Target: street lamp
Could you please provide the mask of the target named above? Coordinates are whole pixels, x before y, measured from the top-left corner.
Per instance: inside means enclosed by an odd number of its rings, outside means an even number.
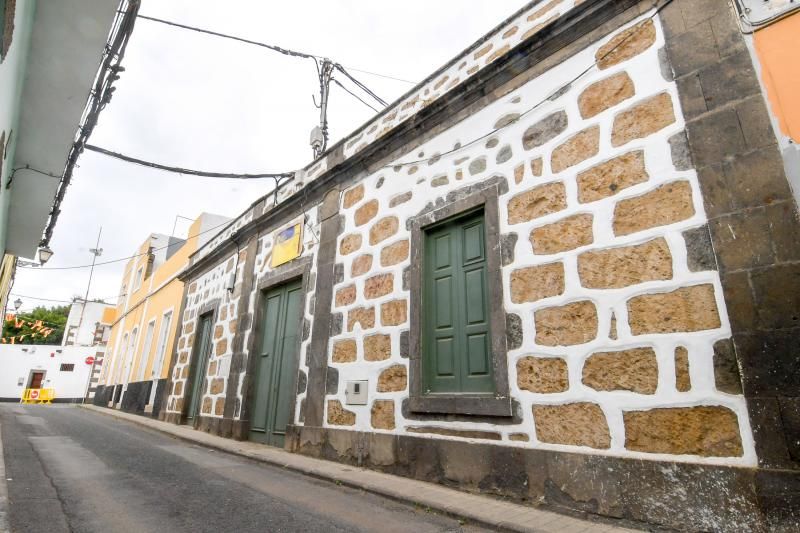
[[[48,262],[51,257],[52,257],[53,253],[52,249],[49,248],[49,246],[44,246],[39,249],[39,259],[41,266]]]
[[[22,305],[23,303],[23,301],[19,298],[18,298],[13,302],[14,304],[15,311],[18,311]]]

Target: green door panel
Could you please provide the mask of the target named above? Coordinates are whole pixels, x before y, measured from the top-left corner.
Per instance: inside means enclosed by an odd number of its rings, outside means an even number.
[[[203,395],[209,357],[211,349],[211,328],[212,314],[206,314],[201,317],[196,338],[199,344],[194,355],[195,358],[190,402],[187,418],[192,419],[199,413],[200,407],[200,402]]]
[[[276,446],[283,446],[286,428],[290,422],[291,406],[295,398],[294,387],[295,364],[303,303],[301,281],[297,280],[270,290],[266,293],[263,303],[260,349],[257,363],[254,402],[252,407],[250,439]]]
[[[423,286],[422,303],[423,352],[422,356],[424,392],[433,394],[466,392],[477,393],[492,393],[494,388],[491,360],[486,273],[485,226],[482,212],[476,212],[465,217],[443,223],[426,232],[424,242]]]

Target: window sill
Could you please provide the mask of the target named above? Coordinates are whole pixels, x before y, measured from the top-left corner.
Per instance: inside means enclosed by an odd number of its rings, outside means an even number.
[[[413,396],[409,397],[409,406],[411,411],[421,413],[452,414],[510,417],[513,415],[510,397],[498,397],[491,395],[479,395],[464,393],[466,394],[452,394]]]

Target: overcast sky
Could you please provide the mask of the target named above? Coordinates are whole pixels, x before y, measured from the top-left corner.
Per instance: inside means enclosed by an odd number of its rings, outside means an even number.
[[[308,137],[319,118],[311,99],[319,90],[312,60],[284,56],[270,50],[138,19],[123,62],[126,69],[90,143],[162,164],[223,172],[267,172],[300,169],[312,160]],[[143,0],[139,13],[327,57],[351,69],[360,69],[417,82],[422,80],[526,3],[522,0],[405,0],[401,2],[344,0],[275,2],[259,0]],[[150,233],[171,233],[176,215],[194,218],[204,211],[234,217],[272,187],[272,180],[240,181],[187,177],[144,168],[86,151],[82,156],[65,199],[51,244],[55,253],[47,268],[89,264],[97,233],[102,225],[101,261],[131,256]],[[12,294],[67,300],[85,293],[89,268],[70,270],[18,270]],[[368,120],[374,112],[332,83],[329,115],[331,145]],[[125,262],[96,267],[89,297],[116,301]],[[357,78],[390,103],[414,86],[350,70]],[[189,221],[178,220],[176,235],[185,236]],[[40,302],[23,297],[23,311],[33,307]],[[359,92],[341,75],[340,82]]]

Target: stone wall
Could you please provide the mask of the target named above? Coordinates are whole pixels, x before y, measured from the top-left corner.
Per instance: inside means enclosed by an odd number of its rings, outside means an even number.
[[[663,63],[664,38],[659,17],[650,13],[579,53],[345,191],[340,202],[345,225],[337,247],[338,278],[331,310],[344,326],[329,343],[329,365],[339,373],[338,388],[328,395],[326,426],[436,437],[498,440],[510,446],[587,451],[606,454],[751,465],[756,461],[746,406],[725,349],[731,334],[715,262],[709,244],[702,198],[686,143],[685,124],[676,86]],[[507,319],[508,368],[515,414],[513,419],[458,419],[409,412],[409,218],[455,198],[463,191],[497,177],[504,182],[499,217],[503,249],[502,290]],[[344,390],[348,380],[368,380],[370,400],[367,406],[346,405]],[[551,100],[526,113],[594,62],[598,66]],[[498,131],[470,145],[458,147],[493,129]]]

